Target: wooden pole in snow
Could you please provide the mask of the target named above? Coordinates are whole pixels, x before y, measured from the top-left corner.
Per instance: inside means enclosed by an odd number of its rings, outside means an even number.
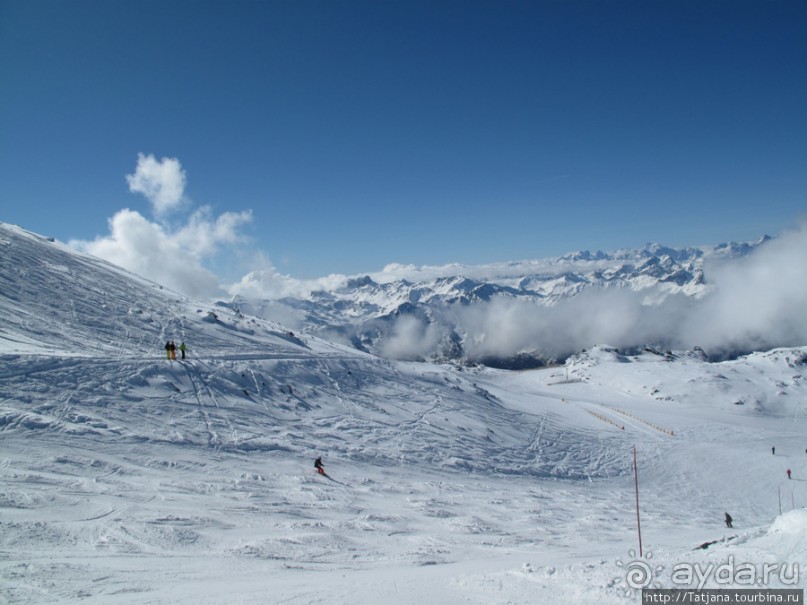
[[[639,557],[642,558],[643,554],[641,532],[640,516],[639,509],[638,473],[637,460],[636,446],[634,446],[634,464],[635,484],[636,506],[637,522],[637,526],[639,545]]]

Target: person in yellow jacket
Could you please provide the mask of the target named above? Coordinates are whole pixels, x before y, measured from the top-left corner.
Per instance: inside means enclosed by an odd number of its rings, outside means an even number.
[[[185,360],[186,356],[186,353],[187,347],[183,340],[180,345],[179,348],[181,352],[181,359]]]

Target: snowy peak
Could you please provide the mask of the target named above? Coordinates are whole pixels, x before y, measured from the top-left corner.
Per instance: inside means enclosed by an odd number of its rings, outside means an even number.
[[[667,347],[680,346],[672,333],[666,335],[652,329],[632,330],[626,325],[615,338],[612,330],[591,328],[591,336],[572,335],[562,343],[560,338],[546,336],[543,329],[529,329],[518,335],[518,324],[534,324],[536,318],[549,329],[564,330],[587,315],[597,316],[610,306],[662,308],[674,300],[688,300],[694,304],[711,292],[706,264],[712,260],[725,262],[746,257],[770,239],[766,237],[753,244],[720,245],[714,248],[673,248],[654,243],[635,250],[622,249],[612,253],[583,251],[541,261],[527,261],[475,267],[446,266],[448,274],[440,275],[440,268],[430,268],[431,277],[418,282],[383,274],[350,278],[337,290],[314,293],[306,298],[285,298],[271,302],[266,309],[287,319],[298,331],[327,337],[383,356],[400,355],[405,359],[491,363],[503,367],[522,367],[526,358],[537,364],[555,361],[588,346],[609,341],[627,348],[654,344]],[[508,342],[499,342],[493,330],[515,332]],[[239,299],[239,303],[259,313],[255,303]],[[565,315],[560,325],[553,315]],[[399,346],[405,340],[414,346]],[[698,343],[682,343],[688,348]],[[405,325],[397,320],[407,317]]]

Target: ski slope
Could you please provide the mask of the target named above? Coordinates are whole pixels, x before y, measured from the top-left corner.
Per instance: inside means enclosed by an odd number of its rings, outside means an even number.
[[[388,361],[300,334],[226,306],[192,300],[18,228],[0,224],[0,542],[0,600],[11,603],[498,603],[636,603],[641,585],[685,588],[671,573],[685,565],[703,571],[731,562],[777,568],[756,586],[804,588],[807,571],[807,347],[774,350],[723,363],[707,363],[697,352],[627,356],[604,345],[570,358],[565,367],[521,372]],[[638,458],[643,556],[638,555],[633,466],[634,447]],[[166,361],[163,346],[168,339],[189,345],[187,361]],[[312,461],[321,455],[331,479],[317,476]],[[722,578],[710,572],[703,587],[728,587]],[[650,570],[645,582],[635,582],[635,571]],[[735,520],[731,530],[722,521],[727,510]]]

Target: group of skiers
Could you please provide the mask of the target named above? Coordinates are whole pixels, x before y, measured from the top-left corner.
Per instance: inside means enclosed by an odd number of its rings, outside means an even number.
[[[181,353],[181,359],[185,360],[187,347],[183,340],[178,348],[172,339],[171,341],[167,341],[165,346],[166,356],[168,360],[177,360],[176,350],[179,349]]]

